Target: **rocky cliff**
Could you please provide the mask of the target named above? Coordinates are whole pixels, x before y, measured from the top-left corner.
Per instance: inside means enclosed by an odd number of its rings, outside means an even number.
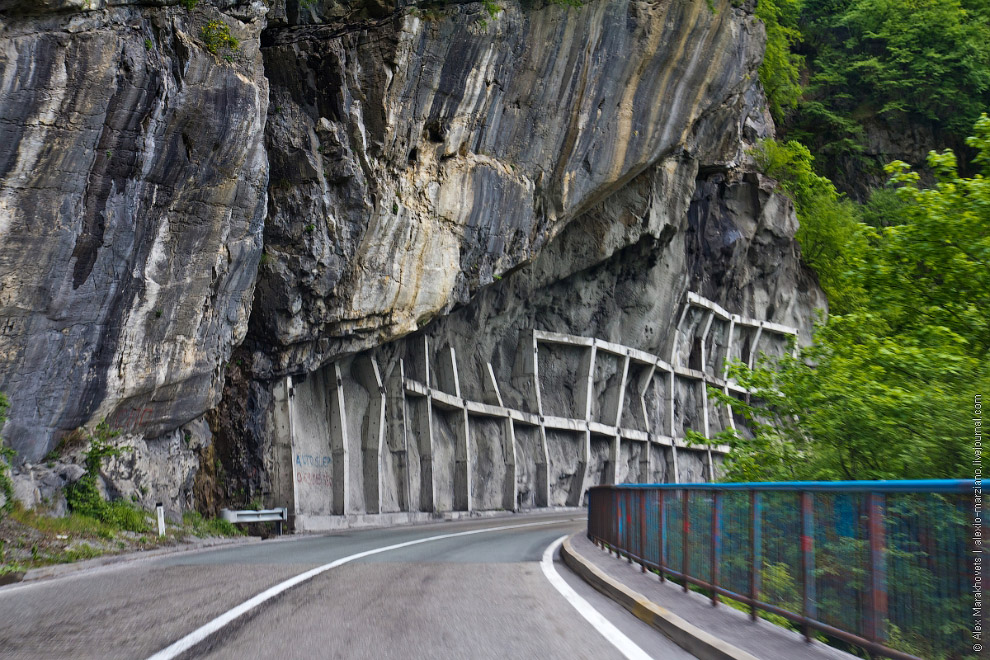
[[[796,225],[791,205],[755,172],[746,149],[773,131],[757,76],[764,32],[748,6],[687,0],[589,2],[581,8],[508,2],[494,19],[478,4],[394,6],[373,2],[206,3],[95,2],[3,3],[0,43],[0,388],[13,403],[3,437],[29,463],[47,454],[62,433],[104,418],[151,446],[174,446],[184,424],[206,448],[195,491],[200,503],[262,495],[271,501],[292,500],[293,422],[280,416],[280,402],[343,364],[363,386],[353,394],[355,437],[367,437],[371,403],[398,366],[435,362],[453,348],[461,361],[458,387],[482,400],[492,378],[521,409],[527,395],[514,370],[520,337],[535,329],[606,340],[663,356],[671,356],[689,290],[743,317],[795,326],[806,338],[814,311],[826,302],[792,241]],[[384,500],[367,478],[354,493],[355,510],[386,510],[409,510],[396,492]],[[191,469],[153,486],[179,508],[193,502]],[[210,21],[223,21],[240,46],[209,50]],[[490,508],[506,504],[476,485],[468,497]],[[505,477],[492,467],[474,470],[474,483]],[[375,460],[390,452],[398,466],[406,452],[390,441]],[[451,447],[451,485],[464,457]],[[352,474],[367,468],[357,459],[368,446],[351,452]],[[600,464],[571,467],[600,480]],[[125,478],[156,472],[131,465]],[[492,453],[476,443],[463,450]]]

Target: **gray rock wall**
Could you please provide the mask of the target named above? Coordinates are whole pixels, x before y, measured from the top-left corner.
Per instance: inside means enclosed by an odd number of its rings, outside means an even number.
[[[0,388],[12,401],[4,438],[25,460],[36,460],[50,450],[62,433],[107,417],[113,426],[155,437],[199,416],[220,400],[223,364],[246,333],[261,246],[267,182],[267,157],[262,141],[269,92],[258,44],[265,10],[243,6],[238,18],[204,5],[197,9],[122,7],[100,10],[86,1],[87,12],[70,2],[49,5],[70,12],[27,17],[16,12],[27,5],[5,3],[0,21]],[[210,20],[224,20],[242,44],[229,62],[204,50],[200,29]]]
[[[297,501],[315,516],[357,512],[507,507],[506,492],[516,492],[516,506],[574,503],[582,485],[620,478],[671,479],[674,467],[670,449],[642,442],[624,446],[617,460],[609,443],[564,430],[544,439],[536,429],[520,425],[511,444],[501,426],[402,395],[405,377],[451,392],[441,353],[453,348],[460,361],[459,397],[492,403],[487,363],[508,407],[533,411],[532,386],[516,369],[520,333],[533,328],[606,340],[716,370],[731,332],[717,323],[703,358],[694,349],[705,315],[692,310],[683,338],[675,337],[687,291],[695,291],[736,314],[795,326],[807,340],[813,309],[826,306],[821,290],[799,261],[792,206],[755,172],[746,150],[773,130],[757,78],[764,33],[748,7],[690,1],[596,0],[579,9],[508,2],[497,20],[487,20],[479,3],[452,3],[441,9],[368,2],[200,2],[194,10],[158,4],[5,0],[0,8],[0,387],[13,401],[4,439],[34,462],[67,430],[107,417],[112,425],[170,448],[174,429],[206,414],[214,443],[197,496],[212,502],[261,495],[276,505]],[[621,426],[669,429],[672,396],[675,433],[699,428],[700,389],[632,367],[627,388],[644,384],[643,410],[622,412]],[[555,385],[544,389],[547,415],[575,410],[577,359],[562,348],[541,367]],[[589,418],[609,411],[622,360],[596,357]],[[202,27],[222,19],[241,43],[239,50],[213,55],[204,48]],[[680,478],[702,479],[706,455],[685,452]],[[736,328],[736,352],[755,338]],[[189,492],[185,467],[175,491]],[[729,422],[712,414],[714,431]]]
[[[267,349],[274,375],[315,368],[338,354],[368,348],[418,329],[533,258],[569,222],[663,158],[686,150],[717,153],[716,161],[742,158],[738,137],[742,96],[752,93],[762,46],[762,27],[751,15],[727,5],[716,13],[700,2],[652,3],[622,0],[590,3],[578,11],[557,6],[534,9],[508,3],[498,19],[481,25],[479,4],[452,6],[436,14],[412,10],[373,23],[269,29],[263,51],[271,87],[271,111],[266,132],[273,173],[265,241],[270,261],[261,271],[251,334]],[[629,242],[605,236],[604,251]],[[621,224],[604,233],[627,234]]]

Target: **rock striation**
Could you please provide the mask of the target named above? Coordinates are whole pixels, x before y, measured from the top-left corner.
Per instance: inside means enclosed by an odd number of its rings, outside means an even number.
[[[116,427],[155,437],[197,417],[219,401],[223,363],[245,336],[262,244],[268,178],[267,155],[262,141],[269,91],[258,44],[265,11],[259,3],[225,15],[212,5],[198,8],[126,6],[98,8],[86,3],[4,3],[0,29],[0,388],[12,402],[4,437],[23,459],[35,461],[53,448],[61,434],[105,418]],[[227,61],[205,50],[200,32],[210,20],[223,20],[242,45]],[[21,14],[27,9],[52,13]]]
[[[170,503],[264,498],[281,506],[293,498],[295,442],[301,432],[283,412],[287,396],[311,397],[306,431],[324,435],[326,457],[310,450],[304,460],[332,462],[333,379],[353,380],[351,473],[364,473],[370,412],[399,364],[440,364],[452,348],[460,359],[459,388],[479,401],[491,400],[492,379],[506,400],[524,408],[527,392],[514,371],[521,337],[533,329],[601,339],[658,355],[672,355],[687,293],[694,292],[736,314],[795,327],[806,341],[815,309],[827,304],[792,239],[797,226],[792,206],[756,171],[747,150],[773,131],[757,76],[765,35],[749,4],[687,0],[596,0],[580,8],[510,2],[492,19],[477,2],[437,6],[324,0],[263,3],[202,2],[194,8],[140,3],[38,5],[7,0],[0,11],[0,385],[13,402],[4,437],[26,460],[38,461],[68,429],[106,417],[167,457],[182,424],[208,419],[199,478],[181,464]],[[418,510],[393,477],[400,450],[389,429],[376,459],[392,477],[356,484],[349,510],[324,502],[327,514]],[[504,508],[508,499],[487,482],[507,483],[504,444],[478,444],[466,507]],[[560,444],[558,481],[632,474]],[[452,445],[434,509],[465,508]],[[226,23],[241,46],[225,58],[206,49],[202,29],[213,19]],[[509,508],[573,501],[573,493],[534,497],[534,476]],[[687,478],[702,478],[702,462],[684,459]],[[686,407],[700,405],[695,394],[668,392]],[[670,478],[659,458],[648,478]],[[402,406],[383,393],[385,411]],[[495,438],[493,426],[477,436]]]
[[[702,2],[593,2],[579,11],[551,5],[536,12],[510,3],[496,21],[480,24],[480,5],[458,5],[434,17],[412,10],[347,31],[335,25],[267,30],[264,48],[272,108],[266,133],[273,174],[264,244],[270,259],[260,273],[252,332],[273,350],[272,374],[311,370],[333,356],[370,347],[417,330],[537,255],[569,222],[672,153],[696,153],[713,165],[744,158],[737,136],[742,98],[753,85],[762,50],[762,27],[751,15],[735,8],[713,13]]]

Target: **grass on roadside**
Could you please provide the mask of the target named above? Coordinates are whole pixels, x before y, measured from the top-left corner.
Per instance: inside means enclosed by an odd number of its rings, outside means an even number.
[[[228,537],[239,536],[243,535],[243,532],[233,524],[220,518],[205,519],[197,512],[188,512],[183,515],[183,528],[189,531],[188,533],[199,538],[214,536]]]
[[[45,511],[28,510],[15,501],[9,515],[0,519],[0,577],[47,565],[69,563],[107,555],[177,545],[192,538],[241,536],[242,532],[229,522],[218,519],[205,519],[198,513],[185,513],[181,524],[167,523],[165,536],[159,537],[150,513],[123,500],[106,503],[103,520],[74,512],[61,517],[48,516]]]
[[[10,518],[26,526],[48,535],[67,535],[81,537],[93,537],[110,540],[121,530],[112,524],[106,523],[92,517],[76,513],[69,513],[62,517],[54,517],[38,511],[25,509],[19,502],[15,502]]]

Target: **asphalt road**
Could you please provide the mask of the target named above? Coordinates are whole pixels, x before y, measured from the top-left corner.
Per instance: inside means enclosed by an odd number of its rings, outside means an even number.
[[[358,558],[330,569],[273,597],[222,628],[179,657],[240,658],[525,658],[598,659],[623,657],[614,645],[589,624],[545,576],[539,564],[547,547],[563,535],[584,529],[583,518],[561,514],[525,516],[301,537],[113,565],[52,580],[0,588],[0,658],[147,658],[267,589],[303,573],[351,555],[441,535],[475,533],[431,540]],[[554,568],[584,599],[652,657],[675,660],[693,657],[592,589],[557,561]],[[522,523],[529,526],[493,531],[478,531]]]

